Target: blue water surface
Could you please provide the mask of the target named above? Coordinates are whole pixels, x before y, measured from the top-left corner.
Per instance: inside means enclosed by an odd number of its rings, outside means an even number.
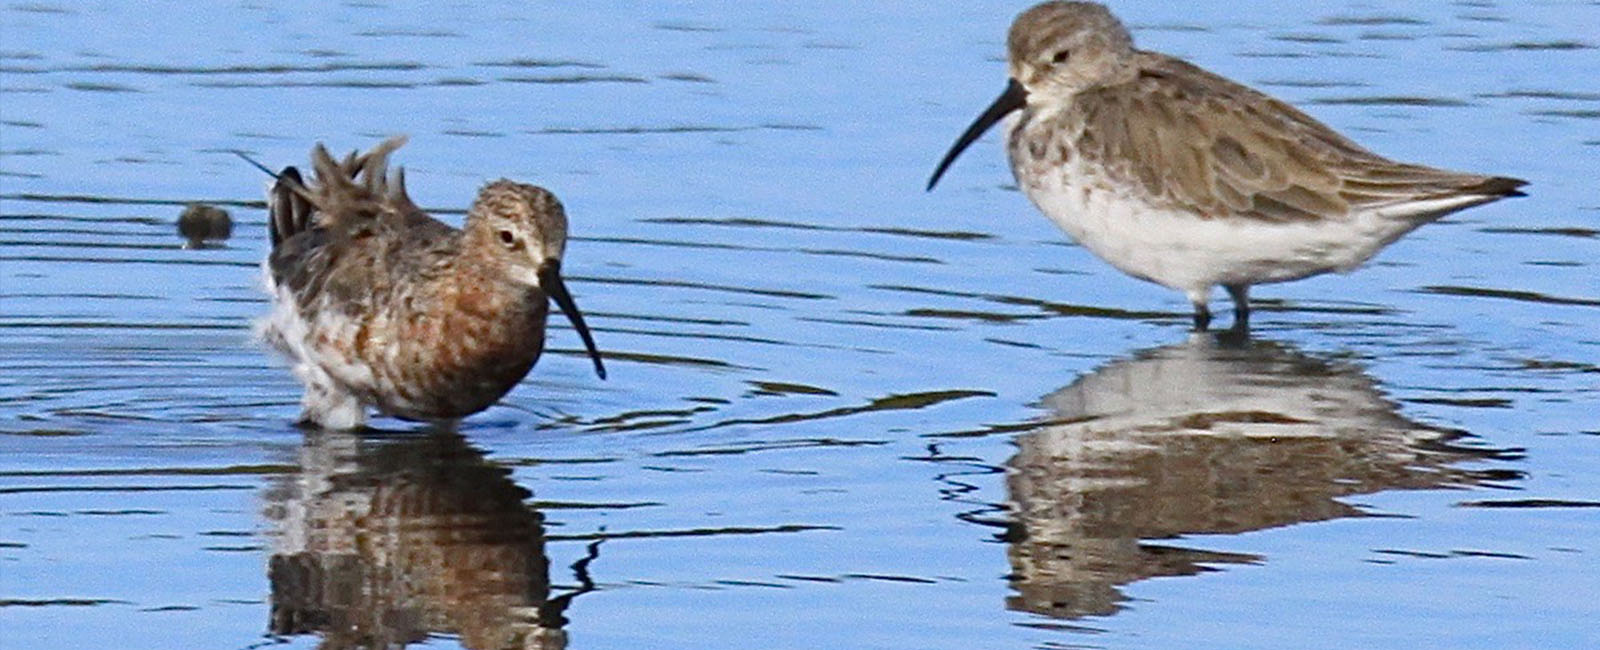
[[[0,541],[0,648],[488,647],[658,648],[1573,648],[1600,645],[1600,265],[1600,7],[1591,2],[1111,3],[1143,47],[1172,53],[1283,98],[1386,156],[1528,179],[1528,196],[1459,213],[1407,236],[1358,272],[1258,288],[1254,340],[1238,344],[1190,334],[1184,297],[1121,275],[1066,239],[1017,192],[993,134],[962,157],[932,194],[921,190],[939,155],[1004,85],[1004,31],[1023,3],[812,2],[237,3],[12,2],[0,9]],[[229,152],[238,149],[272,167],[303,163],[314,142],[349,151],[398,133],[412,138],[397,155],[416,201],[455,223],[480,185],[501,176],[548,186],[566,203],[573,237],[563,267],[612,371],[597,381],[566,323],[552,323],[551,351],[518,389],[450,434],[381,418],[362,436],[295,429],[300,388],[284,366],[251,340],[250,323],[267,308],[256,274],[266,250],[261,174]],[[233,212],[235,235],[220,247],[182,250],[172,222],[188,201],[212,201]]]

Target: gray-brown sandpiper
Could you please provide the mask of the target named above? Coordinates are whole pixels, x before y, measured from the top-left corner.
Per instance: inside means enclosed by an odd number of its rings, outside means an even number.
[[[388,156],[406,141],[397,136],[364,153],[336,161],[320,143],[311,151],[313,178],[308,183],[293,166],[282,170],[269,193],[271,252],[264,264],[265,281],[273,302],[273,311],[258,324],[259,335],[291,361],[305,389],[301,422],[334,430],[364,426],[367,407],[402,419],[451,422],[491,406],[525,377],[542,354],[549,300],[558,304],[582,339],[599,377],[606,377],[601,356],[560,275],[568,223],[561,203],[547,189],[502,179],[483,186],[459,230],[419,210],[407,194],[403,170],[388,171]]]
[[[930,191],[953,160],[988,128],[1008,116],[1006,147],[1014,177],[1034,205],[1088,250],[1126,274],[1184,292],[1194,307],[1194,327],[1204,330],[1212,319],[1207,305],[1212,287],[1224,286],[1234,300],[1235,329],[1247,329],[1250,285],[1296,280],[1332,271],[1350,271],[1411,230],[1452,212],[1521,194],[1522,179],[1443,170],[1393,161],[1373,153],[1284,102],[1173,57],[1134,48],[1130,33],[1104,6],[1089,2],[1044,2],[1023,12],[1012,24],[1007,41],[1009,82],[1001,96],[960,136],[934,171],[927,187]]]

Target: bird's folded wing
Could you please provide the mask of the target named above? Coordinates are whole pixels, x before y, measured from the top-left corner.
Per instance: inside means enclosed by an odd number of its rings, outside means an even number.
[[[1347,219],[1354,211],[1481,189],[1498,197],[1513,191],[1520,181],[1450,171],[1391,161],[1369,151],[1306,114],[1278,100],[1177,59],[1154,53],[1142,53],[1138,76],[1124,82],[1084,91],[1074,99],[1086,122],[1074,146],[1079,153],[1145,190],[1150,199],[1209,218],[1240,218],[1279,223]]]

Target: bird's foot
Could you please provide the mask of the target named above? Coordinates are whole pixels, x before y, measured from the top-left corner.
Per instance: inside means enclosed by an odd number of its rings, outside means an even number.
[[[1194,303],[1193,326],[1195,332],[1206,332],[1212,319],[1212,315],[1207,306],[1203,303]]]

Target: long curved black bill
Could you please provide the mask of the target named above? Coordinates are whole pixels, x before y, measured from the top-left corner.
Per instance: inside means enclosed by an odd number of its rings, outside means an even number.
[[[1002,93],[966,130],[957,140],[938,165],[927,185],[926,191],[931,191],[946,170],[961,153],[987,130],[1011,112],[1021,108],[1026,104],[1027,91],[1013,78]]]
[[[558,306],[566,316],[580,335],[593,362],[598,376],[602,379],[606,379],[606,372],[602,360],[587,326],[573,299],[565,286],[560,273],[560,259],[548,259],[540,267],[538,273],[540,287]]]

